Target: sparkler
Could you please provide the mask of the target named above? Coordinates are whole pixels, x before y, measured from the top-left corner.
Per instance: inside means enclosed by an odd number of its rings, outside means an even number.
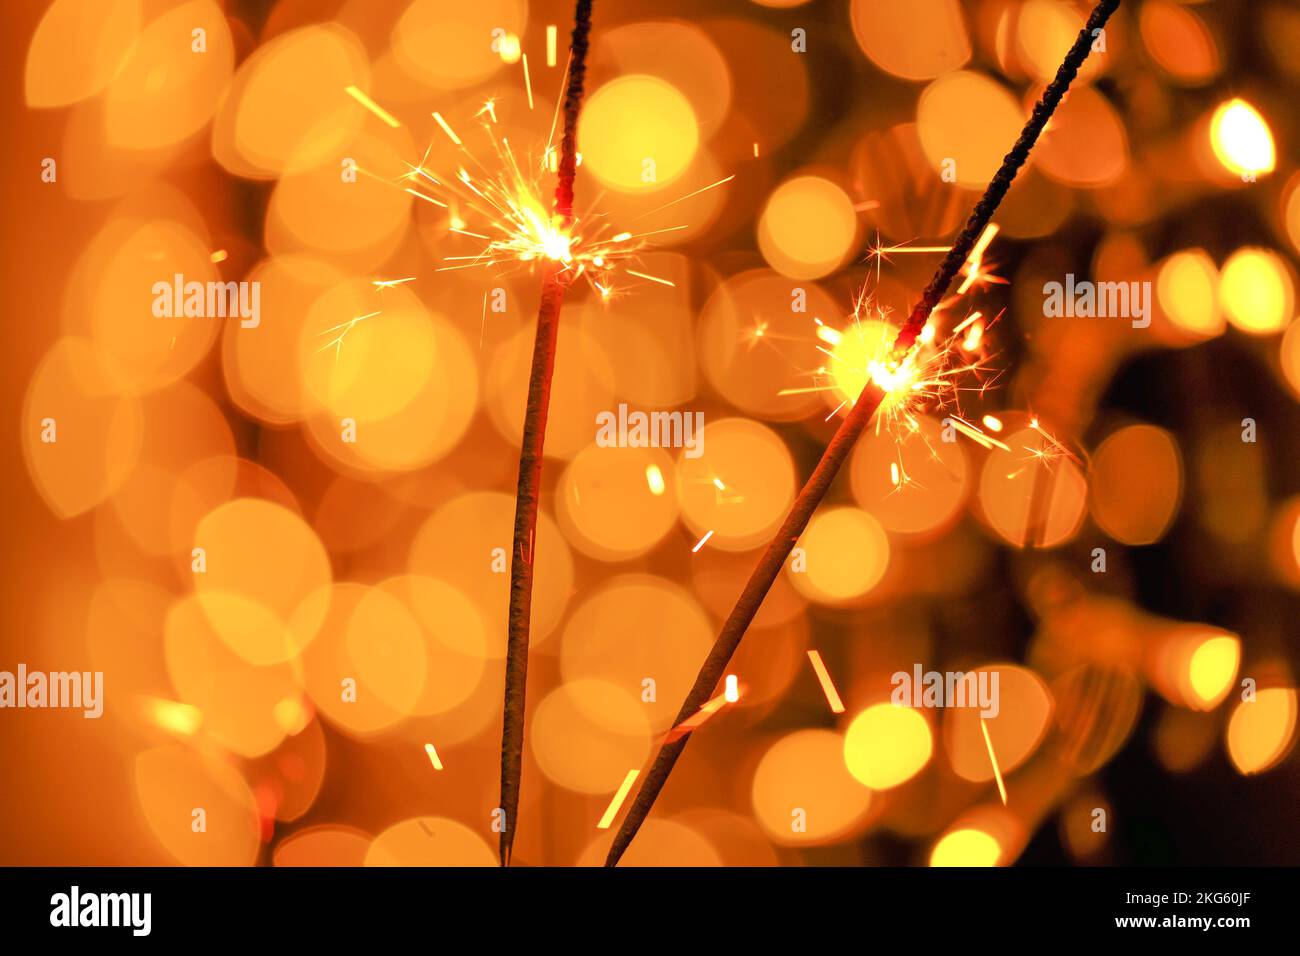
[[[852,448],[878,408],[893,394],[910,392],[917,376],[908,370],[918,340],[938,304],[984,232],[1001,201],[1092,48],[1095,30],[1101,30],[1121,0],[1099,0],[1065,57],[1052,83],[1045,89],[1021,135],[1004,160],[965,225],[900,330],[879,375],[873,373],[827,447],[777,533],[764,552],[728,618],[678,713],[678,725],[700,710],[713,691],[783,565]],[[615,866],[644,822],[689,738],[689,732],[661,746],[613,842],[605,865]]]
[[[508,866],[516,829],[524,738],[525,701],[534,559],[532,547],[537,520],[544,440],[561,307],[570,275],[570,265],[554,256],[545,269],[521,445],[512,551],[501,763],[501,805],[505,817],[499,845],[501,865]],[[564,123],[555,196],[555,213],[560,221],[560,235],[567,235],[572,225],[576,163],[576,128],[582,99],[592,0],[577,0],[571,43],[571,55],[564,104]],[[522,549],[526,541],[530,546],[525,558]]]

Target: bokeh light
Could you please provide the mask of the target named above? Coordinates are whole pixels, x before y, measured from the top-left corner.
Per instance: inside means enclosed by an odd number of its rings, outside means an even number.
[[[872,705],[856,716],[849,725],[844,738],[844,759],[849,772],[864,785],[874,790],[885,790],[900,785],[915,776],[930,760],[933,747],[932,735],[926,720],[918,710],[887,703]]]
[[[1239,98],[1234,98],[1217,107],[1210,121],[1211,144],[1215,155],[1224,168],[1235,175],[1267,173],[1275,169],[1276,155],[1272,134],[1266,121],[1251,104]]]
[[[606,187],[627,192],[656,191],[676,181],[691,163],[699,144],[697,120],[689,102],[675,87],[657,77],[636,74],[622,77],[593,91],[584,108],[579,129],[579,145],[585,165]]]
[[[1253,701],[1241,701],[1237,703],[1227,724],[1226,739],[1228,754],[1235,768],[1244,775],[1264,773],[1282,760],[1293,746],[1297,719],[1297,693],[1295,688],[1261,688]]]
[[[1295,277],[1288,264],[1270,249],[1244,248],[1233,253],[1223,265],[1219,289],[1221,304],[1228,319],[1237,329],[1252,334],[1266,334],[1282,331],[1295,316]]]

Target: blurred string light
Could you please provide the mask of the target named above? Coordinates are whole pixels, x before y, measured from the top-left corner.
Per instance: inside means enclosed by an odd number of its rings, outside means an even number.
[[[1234,98],[1215,108],[1210,123],[1211,145],[1218,160],[1229,171],[1239,176],[1271,173],[1276,167],[1276,155],[1272,134],[1264,118],[1251,104],[1240,98]]]

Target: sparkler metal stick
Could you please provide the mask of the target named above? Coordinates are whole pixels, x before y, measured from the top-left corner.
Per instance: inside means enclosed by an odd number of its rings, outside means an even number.
[[[499,846],[501,865],[508,866],[516,830],[524,739],[525,702],[536,529],[544,442],[561,307],[569,277],[564,262],[551,261],[544,274],[521,445],[512,553],[501,762],[501,806],[505,816]],[[572,226],[576,161],[576,130],[583,94],[592,0],[577,0],[571,44],[571,57],[564,103],[564,123],[555,196],[555,211],[565,230]]]
[[[887,394],[874,380],[869,380],[853,407],[835,433],[777,533],[764,552],[716,640],[678,714],[677,725],[699,710],[709,698],[783,565],[852,448]],[[1052,83],[1046,88],[1013,148],[1007,155],[898,334],[893,347],[894,361],[901,364],[974,246],[1092,48],[1094,31],[1102,28],[1121,0],[1099,0],[1061,65]],[[688,733],[662,745],[641,785],[607,855],[606,866],[615,866],[644,822],[690,737]]]

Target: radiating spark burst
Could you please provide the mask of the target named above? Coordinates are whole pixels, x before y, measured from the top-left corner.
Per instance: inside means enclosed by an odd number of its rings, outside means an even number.
[[[316,350],[317,354],[332,347],[335,351],[335,363],[338,363],[344,341],[348,333],[361,322],[380,314],[380,310],[366,314],[358,316],[322,331],[317,335],[324,336],[337,333],[333,338],[325,342],[321,347]]]
[[[597,825],[597,829],[604,830],[611,826],[640,772],[637,768],[628,771],[622,783],[614,795]]]
[[[873,383],[886,393],[875,418],[876,433],[891,435],[898,453],[890,467],[889,480],[896,491],[912,483],[901,454],[904,441],[914,437],[926,443],[933,458],[938,456],[921,430],[920,414],[941,410],[959,432],[988,447],[1002,444],[960,417],[960,397],[963,392],[983,393],[992,383],[983,341],[984,322],[981,313],[974,311],[944,335],[937,333],[939,318],[933,316],[914,346],[901,356],[891,352],[896,331],[887,314],[865,288],[858,296],[849,326],[843,332],[815,318],[817,347],[829,359],[814,375],[813,386],[784,389],[779,394],[829,392],[843,399],[828,418],[853,405],[867,383]]]
[[[575,214],[568,224],[552,212],[550,179],[557,173],[559,151],[555,140],[560,104],[559,100],[547,143],[539,153],[518,149],[499,125],[495,98],[486,100],[474,115],[474,132],[464,134],[440,111],[431,112],[432,120],[457,151],[456,168],[436,171],[431,164],[432,142],[418,163],[407,163],[395,183],[416,198],[449,210],[449,231],[478,243],[470,254],[446,256],[439,272],[470,268],[511,269],[558,262],[564,281],[584,280],[605,300],[618,292],[616,274],[670,287],[676,283],[633,267],[654,237],[688,229],[687,224],[640,230],[618,229],[595,209]],[[637,222],[732,180],[732,175],[679,197],[637,217]],[[535,106],[529,60],[525,53],[520,59],[530,111]],[[548,48],[548,64],[554,58]]]
[[[845,707],[818,650],[810,649],[807,653],[832,712],[837,714],[845,712]]]
[[[1067,446],[1044,429],[1037,417],[1031,417],[1029,427],[1043,438],[1043,442],[1037,447],[1026,445],[1022,446],[1028,454],[1022,459],[1025,463],[1022,467],[1011,472],[1006,476],[1010,479],[1017,477],[1031,466],[1040,465],[1049,471],[1063,458],[1079,464],[1079,459]],[[1003,450],[1010,450],[1007,446],[1003,445]]]
[[[955,430],[986,448],[1007,446],[961,416],[961,397],[964,392],[984,393],[997,377],[990,368],[985,333],[990,323],[979,310],[972,310],[945,331],[941,331],[961,303],[961,292],[940,302],[910,349],[899,355],[892,350],[897,331],[888,310],[880,305],[868,284],[859,292],[845,329],[837,329],[814,317],[817,347],[829,360],[812,374],[813,386],[783,389],[779,394],[829,392],[841,398],[826,420],[853,406],[865,386],[873,383],[886,394],[875,417],[876,434],[889,434],[897,452],[887,474],[894,494],[915,483],[903,460],[903,445],[911,437],[923,442],[931,458],[940,458],[921,428],[920,415],[925,412],[942,412]],[[992,224],[982,233],[963,270],[972,281],[961,284],[963,292],[981,283],[1004,281],[983,269],[984,253],[998,230]],[[878,287],[882,264],[895,254],[943,254],[950,246],[886,245],[878,237],[867,253]]]
[[[433,744],[431,743],[425,743],[425,751],[429,758],[432,765],[435,770],[440,771],[443,769],[443,764]]]
[[[1003,805],[1007,806],[1007,794],[1001,772],[984,718],[981,714],[980,723],[983,735],[990,758],[997,785]]]

